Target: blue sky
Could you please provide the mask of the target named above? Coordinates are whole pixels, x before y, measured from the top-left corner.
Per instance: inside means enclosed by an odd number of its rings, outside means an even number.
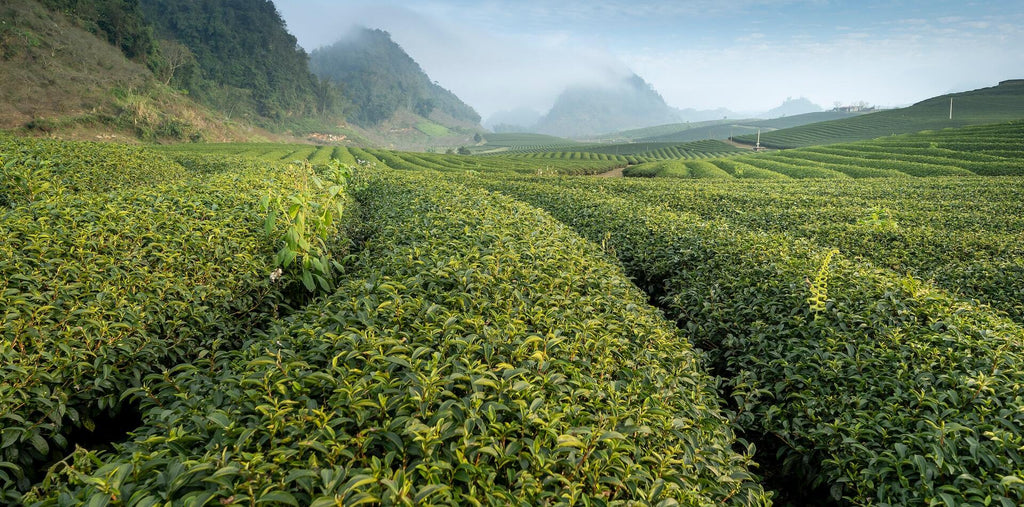
[[[357,0],[274,0],[290,29],[308,51],[332,42],[352,23],[386,30],[437,82],[455,92],[483,115],[524,106],[544,112],[567,85],[608,80],[610,73],[637,72],[655,87],[673,107],[704,109],[722,108],[751,113],[770,109],[790,97],[806,97],[824,107],[861,101],[884,106],[904,105],[943,93],[994,85],[1002,79],[1024,78],[1024,1],[955,1],[706,0],[660,1],[628,0],[475,0],[363,1]]]

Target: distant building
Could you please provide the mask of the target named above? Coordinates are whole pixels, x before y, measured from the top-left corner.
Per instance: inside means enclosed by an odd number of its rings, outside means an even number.
[[[833,109],[834,112],[863,112],[872,111],[875,109],[873,106],[861,105],[851,105],[849,106],[838,106]]]

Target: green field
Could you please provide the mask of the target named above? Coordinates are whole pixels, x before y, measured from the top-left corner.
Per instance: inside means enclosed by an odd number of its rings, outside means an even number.
[[[767,120],[751,119],[729,119],[661,125],[619,132],[595,140],[604,143],[616,144],[625,142],[634,143],[684,143],[707,140],[723,140],[748,134],[755,134],[759,130],[767,131],[788,128],[820,122],[853,117],[865,113],[856,113],[829,111],[825,112],[810,113]]]
[[[672,142],[684,142],[708,139],[708,132],[716,127],[723,127],[727,129],[731,124],[736,124],[738,120],[710,120],[712,121],[691,122],[661,125],[617,132],[606,137],[600,137],[593,140],[608,143],[635,142]],[[739,120],[739,122],[746,122],[746,120]]]
[[[580,149],[588,152],[632,156],[643,159],[656,160],[681,159],[712,158],[748,151],[717,140],[704,140],[691,142],[637,142],[624,144],[590,145]]]
[[[1012,122],[887,137],[869,141],[794,149],[755,154],[726,145],[733,150],[707,160],[685,160],[699,157],[676,156],[664,158],[672,163],[650,163],[652,157],[645,159],[648,163],[642,163],[626,170],[625,176],[646,177],[683,177],[692,178],[711,177],[791,179],[814,178],[896,178],[934,176],[965,176],[1024,175],[1024,166],[1020,158],[1020,147],[1024,142],[1024,122]],[[709,170],[711,164],[725,173]],[[642,155],[634,157],[640,163]]]
[[[545,139],[508,136],[505,142],[536,143],[530,152],[459,156],[350,147],[268,144],[200,144],[142,147],[0,137],[0,308],[0,501],[12,504],[532,504],[767,504],[1018,505],[1024,502],[1024,125],[1019,121],[756,154],[718,142],[544,147]],[[594,178],[619,168],[627,178]]]
[[[484,136],[484,143],[479,146],[469,147],[474,153],[520,152],[547,149],[570,149],[581,143],[569,139],[541,134],[521,133],[489,133]]]
[[[416,129],[425,134],[432,137],[442,137],[451,135],[451,130],[442,125],[433,122],[425,121],[416,124]]]
[[[829,121],[762,133],[760,139],[761,145],[773,148],[791,148],[857,141],[908,133],[1018,120],[1024,115],[1024,80],[1005,81],[994,87],[934,97],[905,108],[881,111],[846,119]],[[756,142],[756,135],[736,136],[739,141],[752,145]],[[953,102],[953,118],[949,119],[951,98]]]

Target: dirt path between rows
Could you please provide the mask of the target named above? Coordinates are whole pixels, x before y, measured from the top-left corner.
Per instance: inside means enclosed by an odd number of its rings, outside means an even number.
[[[603,173],[601,173],[594,176],[599,177],[606,178],[619,177],[623,177],[623,172],[624,168],[617,168]]]

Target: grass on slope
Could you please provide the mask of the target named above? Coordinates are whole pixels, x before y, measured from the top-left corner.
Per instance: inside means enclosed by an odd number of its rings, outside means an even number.
[[[64,16],[49,10],[35,0],[9,0],[0,5],[0,128],[25,130],[31,134],[83,139],[156,140],[218,140],[252,138],[252,134],[198,105],[180,93],[160,83],[144,65],[129,60],[115,47],[80,27]]]

